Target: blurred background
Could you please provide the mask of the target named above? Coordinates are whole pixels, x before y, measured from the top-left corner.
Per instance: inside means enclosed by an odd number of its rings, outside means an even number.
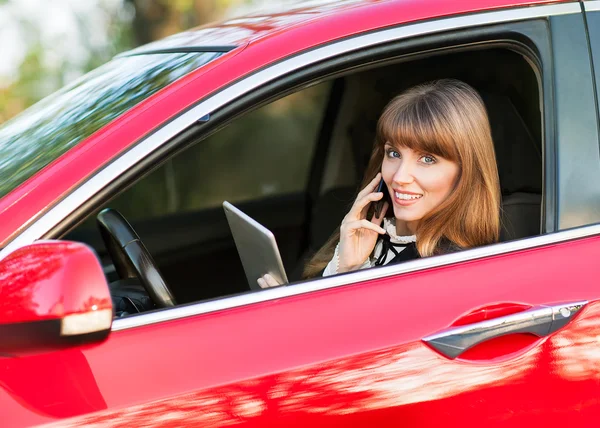
[[[242,14],[260,11],[276,4],[289,3],[289,0],[50,0],[0,0],[0,124],[13,117],[32,104],[88,71],[97,67],[112,58],[115,54],[187,29],[217,20],[227,19]]]

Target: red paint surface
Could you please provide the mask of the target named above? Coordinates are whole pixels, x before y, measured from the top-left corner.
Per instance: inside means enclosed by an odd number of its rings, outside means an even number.
[[[43,241],[18,249],[0,261],[0,325],[6,324],[57,319],[62,319],[65,315],[91,312],[94,305],[99,310],[112,308],[112,302],[102,267],[91,249],[82,244],[64,241]]]
[[[476,309],[469,313],[462,316],[454,322],[453,321],[452,326],[459,326],[471,324],[516,313],[531,309],[531,305],[518,304],[512,303],[498,303],[500,304],[489,305]]]
[[[84,426],[95,422],[103,426],[394,426],[527,427],[549,425],[595,426],[600,415],[600,297],[598,257],[600,238],[588,239],[373,281],[114,333],[103,343],[21,358],[0,357],[0,404],[2,425],[16,427],[49,422],[64,426]],[[432,17],[516,5],[545,2],[434,0],[354,3],[342,12],[318,11],[304,24],[291,20],[260,34],[259,38],[247,37],[248,47],[234,51],[163,90],[88,139],[0,201],[0,241],[5,242],[21,227],[151,130],[215,90],[249,72],[298,51],[359,32]],[[544,340],[522,335],[509,336],[475,347],[458,360],[448,360],[421,343],[421,338],[454,324],[489,316],[480,309],[496,306],[498,314],[519,307],[585,299],[593,301],[566,327]],[[19,290],[36,279],[17,274],[52,271],[50,257],[40,270],[5,265],[0,274],[4,279],[13,275]]]
[[[21,361],[0,360],[0,384],[9,379],[22,385],[19,396],[10,385],[0,390],[0,404],[7,426],[19,426],[50,421],[58,417],[76,416],[55,426],[83,426],[93,423],[108,426],[367,426],[420,426],[475,427],[524,427],[574,424],[594,427],[600,414],[600,301],[598,253],[600,236],[516,253],[312,293],[114,333],[102,344]],[[535,305],[584,300],[592,301],[569,325],[543,340],[515,334],[486,344],[470,359],[448,360],[422,343],[421,338],[451,325],[455,320],[477,308],[507,302]],[[54,381],[58,378],[77,378],[77,383]],[[56,403],[61,413],[54,412],[48,403]],[[93,414],[75,416],[89,411],[90,407],[99,410]]]
[[[218,89],[255,70],[282,58],[330,41],[381,28],[439,17],[494,9],[556,2],[548,0],[429,0],[425,2],[418,0],[365,0],[326,6],[319,6],[281,13],[256,19],[240,20],[236,23],[227,22],[215,27],[207,41],[215,44],[215,34],[224,33],[224,42],[237,43],[242,46],[174,83],[140,104],[84,141],[6,196],[0,202],[0,246],[4,246],[25,226],[67,194],[75,187],[155,128]],[[184,44],[182,35],[171,38],[172,45]],[[201,34],[209,29],[196,30]],[[245,42],[250,44],[244,49]]]

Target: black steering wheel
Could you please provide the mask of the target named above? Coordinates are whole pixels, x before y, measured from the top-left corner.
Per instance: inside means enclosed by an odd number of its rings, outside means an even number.
[[[166,283],[162,277],[153,259],[135,231],[123,216],[117,211],[108,207],[98,214],[97,221],[102,238],[120,279],[138,278],[141,282],[150,297],[158,307],[170,307],[175,306],[176,302]]]

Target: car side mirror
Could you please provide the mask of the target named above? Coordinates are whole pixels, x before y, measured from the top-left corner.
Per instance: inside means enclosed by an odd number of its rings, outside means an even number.
[[[79,243],[64,241],[41,241],[16,250],[0,261],[0,353],[11,354],[43,351],[63,348],[78,344],[102,341],[108,336],[111,328],[113,315],[112,302],[107,282],[101,266],[94,252],[88,247]]]

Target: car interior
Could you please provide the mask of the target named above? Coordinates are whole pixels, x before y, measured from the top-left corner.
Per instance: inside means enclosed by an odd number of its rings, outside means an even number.
[[[502,46],[443,52],[417,59],[397,61],[373,67],[360,68],[325,79],[233,119],[225,126],[163,163],[101,208],[110,207],[122,213],[139,235],[155,262],[178,304],[196,302],[250,291],[221,203],[227,200],[274,232],[290,282],[301,281],[305,261],[325,243],[339,225],[353,201],[372,149],[377,120],[384,107],[396,95],[413,85],[441,78],[454,78],[465,81],[479,91],[488,110],[499,170],[502,193],[502,242],[542,234],[541,210],[542,198],[542,118],[540,88],[534,67],[521,54]],[[96,212],[63,238],[83,242],[93,247],[101,259],[115,295],[125,295],[127,285],[120,281],[95,223]],[[117,304],[122,315],[152,309],[152,302],[137,294],[138,285],[132,284],[134,294]]]

